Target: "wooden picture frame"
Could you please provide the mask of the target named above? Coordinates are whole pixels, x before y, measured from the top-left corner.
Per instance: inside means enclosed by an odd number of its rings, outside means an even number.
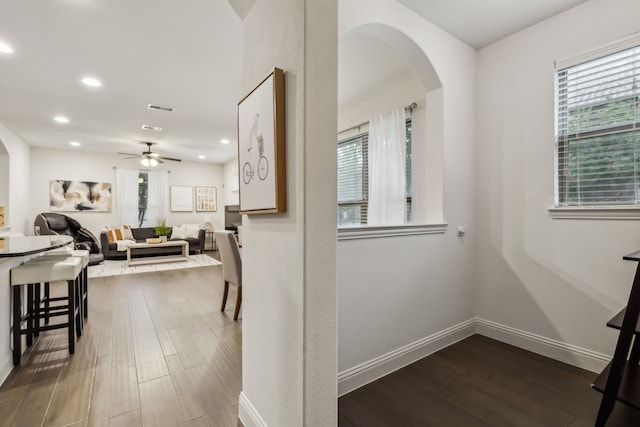
[[[217,187],[198,187],[197,185],[195,194],[196,204],[196,212],[217,212]]]
[[[182,186],[174,185],[170,187],[170,211],[175,212],[193,212],[193,187],[189,186]]]
[[[275,67],[272,72],[238,103],[238,150],[239,202],[241,214],[261,214],[286,212],[286,176],[285,131],[284,82],[284,71]]]

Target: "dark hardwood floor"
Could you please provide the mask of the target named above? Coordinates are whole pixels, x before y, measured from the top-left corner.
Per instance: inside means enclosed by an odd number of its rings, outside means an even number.
[[[602,395],[589,387],[596,374],[478,335],[475,335],[339,398],[339,427],[439,426],[454,427],[489,426],[561,426],[566,427],[593,426]],[[640,411],[617,402],[607,427],[640,427]]]
[[[219,311],[223,286],[220,266],[91,279],[89,287],[89,318],[82,337],[76,344],[76,353],[70,357],[67,350],[66,329],[42,333],[35,345],[26,352],[19,367],[14,369],[0,389],[0,426],[30,427],[35,426],[210,426],[231,427],[242,426],[237,419],[239,394],[241,387],[241,321],[233,322],[233,303],[224,314]],[[231,287],[229,299],[235,301],[235,287]]]

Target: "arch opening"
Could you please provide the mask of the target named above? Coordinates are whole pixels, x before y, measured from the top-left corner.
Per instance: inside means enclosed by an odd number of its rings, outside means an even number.
[[[419,106],[412,111],[412,208],[412,224],[443,224],[443,154],[444,136],[443,89],[441,80],[429,58],[417,43],[402,31],[387,25],[376,23],[369,23],[354,28],[341,36],[339,40],[339,71],[338,76],[339,118],[339,131],[367,121],[375,114],[382,113],[401,106],[407,106],[415,102]]]

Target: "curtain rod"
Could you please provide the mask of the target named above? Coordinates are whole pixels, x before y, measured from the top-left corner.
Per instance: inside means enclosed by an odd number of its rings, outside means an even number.
[[[144,168],[140,168],[136,170],[143,171],[153,171],[153,169]],[[112,166],[112,169],[117,169],[120,167],[114,166]],[[171,170],[166,170],[167,173],[171,173]],[[130,169],[133,170],[135,169]]]
[[[340,134],[351,130],[358,129],[369,123],[369,121],[367,121],[359,124],[345,129],[338,132],[338,134]],[[417,109],[417,103],[414,102],[409,105],[405,107],[405,111],[408,110],[410,114],[412,113],[413,109]]]

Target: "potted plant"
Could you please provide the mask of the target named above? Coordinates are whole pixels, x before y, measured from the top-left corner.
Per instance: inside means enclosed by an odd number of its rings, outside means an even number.
[[[167,237],[171,232],[171,227],[167,226],[166,221],[165,219],[159,219],[156,224],[154,228],[156,235],[160,238],[162,242],[166,242],[167,241]]]

